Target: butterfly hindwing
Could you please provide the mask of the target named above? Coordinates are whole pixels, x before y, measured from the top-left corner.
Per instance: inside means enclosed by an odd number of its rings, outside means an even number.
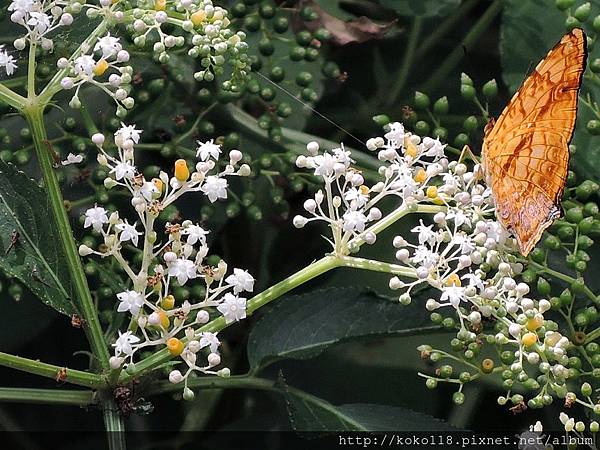
[[[581,29],[576,28],[561,39],[527,78],[484,138],[483,151],[486,176],[491,187],[496,207],[496,215],[506,228],[515,234],[522,254],[527,255],[539,240],[543,232],[560,214],[559,204],[567,177],[569,154],[568,146],[574,130],[577,108],[577,98],[586,57],[586,37]]]

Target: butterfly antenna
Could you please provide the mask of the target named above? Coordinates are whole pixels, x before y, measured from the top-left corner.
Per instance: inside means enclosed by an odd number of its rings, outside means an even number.
[[[268,82],[302,105],[307,108],[320,117],[361,144],[361,145],[366,146],[366,143],[338,124],[337,123],[318,111],[314,108],[296,96],[288,90],[280,85],[274,82],[270,79],[259,72],[253,72],[264,80]]]

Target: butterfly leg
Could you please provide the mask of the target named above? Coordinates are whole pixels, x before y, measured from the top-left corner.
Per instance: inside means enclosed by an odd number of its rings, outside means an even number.
[[[458,162],[461,163],[467,158],[471,159],[473,161],[478,164],[480,163],[480,159],[476,156],[468,145],[465,145],[462,150],[459,157]]]

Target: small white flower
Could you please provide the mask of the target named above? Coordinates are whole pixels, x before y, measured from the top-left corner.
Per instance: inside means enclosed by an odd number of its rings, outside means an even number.
[[[125,242],[131,240],[134,246],[138,245],[139,236],[143,234],[143,233],[136,231],[136,222],[132,225],[125,221],[116,225],[115,228],[121,232],[119,238],[119,242]]]
[[[198,241],[202,245],[206,245],[206,236],[210,232],[205,230],[197,224],[195,225],[190,225],[184,228],[180,233],[187,236],[186,242],[190,245],[195,245]]]
[[[207,161],[211,156],[214,160],[218,160],[220,155],[221,151],[220,145],[214,144],[214,140],[212,139],[203,143],[199,141],[196,143],[198,144],[196,156],[202,161]]]
[[[362,189],[353,187],[347,190],[344,194],[344,198],[346,201],[352,203],[353,201],[357,208],[361,208],[369,201],[369,194]]]
[[[102,50],[102,58],[105,59],[109,58],[115,55],[122,50],[122,46],[119,42],[119,38],[110,35],[108,32],[107,35],[99,39],[94,47],[94,51]]]
[[[419,264],[426,268],[430,268],[436,265],[440,258],[439,254],[432,251],[423,245],[419,245],[415,250],[412,259],[413,264]]]
[[[126,125],[123,123],[121,123],[121,128],[115,132],[115,138],[119,138],[124,141],[129,139],[133,141],[134,143],[138,143],[141,136],[142,130],[136,130],[135,125]]]
[[[140,293],[136,291],[129,290],[117,294],[117,298],[119,299],[120,303],[117,309],[118,312],[124,312],[129,311],[133,316],[137,316],[141,308],[144,304],[144,296]]]
[[[208,176],[205,181],[201,188],[202,192],[206,194],[212,204],[220,198],[227,199],[227,180],[220,178],[216,176]]]
[[[367,218],[361,211],[349,210],[344,213],[343,218],[343,231],[355,231],[360,232],[364,231],[367,220]]]
[[[209,347],[210,353],[216,353],[220,345],[220,342],[215,333],[209,332],[202,332],[199,342],[200,344],[200,348]]]
[[[247,271],[240,269],[234,267],[234,273],[226,278],[225,282],[232,286],[234,294],[238,294],[243,291],[251,292],[254,288],[254,284],[255,280]]]
[[[12,75],[17,67],[15,58],[11,54],[10,56],[6,50],[4,50],[4,45],[0,45],[0,67],[4,69],[7,75]]]
[[[92,226],[95,231],[99,232],[102,228],[103,224],[108,223],[108,219],[107,212],[104,208],[96,206],[93,208],[91,208],[86,211],[85,216],[84,229]]]
[[[26,24],[32,26],[36,30],[39,35],[43,35],[50,28],[52,20],[51,16],[42,12],[35,11],[31,11],[29,14],[29,19]]]
[[[420,245],[428,244],[429,246],[434,245],[437,240],[437,233],[433,229],[433,225],[425,226],[422,220],[420,220],[420,225],[415,227],[411,231],[414,233],[418,233],[418,240]]]
[[[168,275],[176,277],[179,284],[183,285],[190,279],[196,278],[197,274],[197,270],[195,265],[193,261],[183,258],[179,258],[172,262],[169,266],[168,271]]]
[[[334,173],[334,167],[337,162],[333,155],[326,153],[322,155],[318,155],[313,158],[314,166],[314,173],[316,176],[320,176],[324,178],[331,177]]]
[[[226,293],[223,298],[223,302],[216,308],[224,317],[227,324],[232,323],[230,322],[238,321],[246,317],[246,299],[238,297],[230,293]]]
[[[110,173],[114,173],[117,180],[126,179],[130,179],[134,177],[136,169],[130,162],[126,161],[121,161],[112,169],[111,169]]]
[[[390,131],[383,136],[393,145],[393,146],[397,148],[403,145],[405,136],[406,136],[405,130],[402,124],[397,122],[389,124]]]
[[[440,299],[442,301],[449,301],[456,309],[462,301],[466,301],[465,288],[456,286],[449,286],[442,289],[442,293]]]
[[[72,153],[69,153],[66,160],[65,160],[60,163],[64,166],[74,164],[78,164],[82,162],[83,160],[83,155],[79,154],[80,155],[76,155]]]
[[[126,333],[122,333],[119,329],[119,336],[116,341],[112,346],[115,347],[115,353],[117,357],[123,354],[128,356],[132,355],[133,351],[132,345],[140,341],[140,340],[137,336],[133,335],[131,331],[127,331]]]
[[[75,59],[74,66],[76,72],[80,75],[89,77],[93,77],[93,72],[96,62],[92,56],[88,55],[83,55]]]

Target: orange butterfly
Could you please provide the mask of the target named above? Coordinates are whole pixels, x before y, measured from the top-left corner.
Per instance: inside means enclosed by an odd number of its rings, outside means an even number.
[[[543,233],[561,213],[559,206],[568,171],[569,151],[568,147],[575,126],[578,93],[587,55],[585,34],[579,27],[564,36],[537,66],[524,82],[496,121],[491,120],[486,127],[482,151],[484,168],[488,184],[491,188],[495,204],[497,217],[504,226],[515,234],[521,253],[525,256],[533,249]]]

